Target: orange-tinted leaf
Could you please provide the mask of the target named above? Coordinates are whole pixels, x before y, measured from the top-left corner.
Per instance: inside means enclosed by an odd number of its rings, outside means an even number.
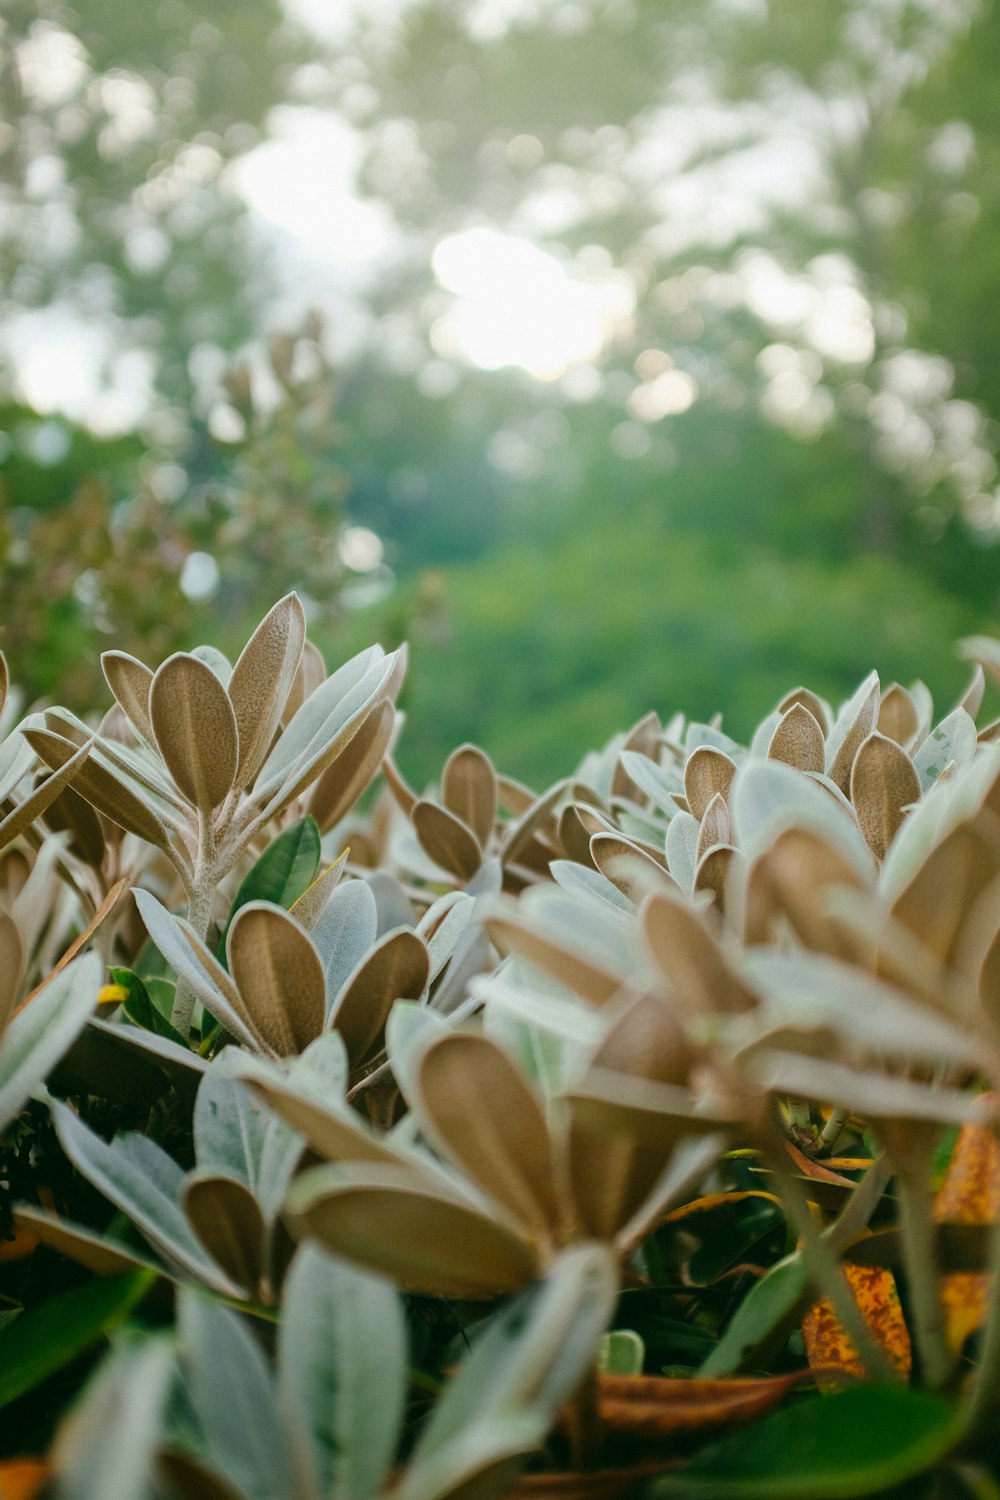
[[[866,1323],[886,1356],[889,1366],[902,1382],[908,1381],[912,1368],[912,1354],[909,1335],[900,1305],[895,1279],[891,1271],[878,1267],[847,1263],[842,1268]],[[812,1369],[830,1371],[855,1379],[864,1378],[865,1367],[828,1300],[823,1297],[814,1303],[804,1318],[802,1328],[808,1361]]]
[[[0,1264],[6,1263],[21,1259],[33,1253],[38,1244],[37,1238],[26,1230],[21,1228],[16,1228],[12,1238],[0,1240]],[[0,1500],[2,1500],[2,1490],[0,1490]]]
[[[662,1222],[675,1224],[702,1214],[709,1213],[732,1204],[742,1203],[751,1199],[762,1199],[783,1208],[782,1200],[773,1194],[759,1190],[743,1190],[715,1193],[703,1196],[670,1211],[663,1216]]]
[[[944,1181],[935,1199],[934,1220],[971,1224],[990,1224],[1000,1217],[1000,1143],[994,1133],[985,1126],[966,1124],[960,1130]],[[983,1325],[989,1306],[989,1278],[985,1272],[956,1271],[940,1277],[940,1294],[945,1313],[947,1339],[956,1357],[967,1338]]]
[[[944,1180],[935,1200],[934,1215],[936,1221],[988,1224],[1000,1217],[1000,1143],[991,1129],[983,1125],[966,1124],[961,1127]]]
[[[602,1423],[609,1433],[654,1441],[701,1434],[751,1420],[776,1407],[801,1376],[797,1373],[766,1378],[696,1379],[647,1376],[600,1376],[599,1401]]]
[[[11,1459],[0,1464],[0,1500],[31,1500],[40,1493],[42,1487],[51,1475],[51,1466],[47,1461],[33,1458]]]

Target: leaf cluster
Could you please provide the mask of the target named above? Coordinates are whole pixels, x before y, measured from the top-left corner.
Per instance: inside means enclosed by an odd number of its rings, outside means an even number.
[[[989,1440],[1000,1399],[1000,759],[998,723],[978,723],[987,676],[1000,673],[996,642],[966,642],[975,670],[960,703],[939,717],[927,688],[868,679],[836,710],[808,686],[793,688],[742,745],[715,722],[648,714],[541,794],[500,773],[480,746],[462,744],[420,794],[394,760],[405,653],[370,648],[329,674],[291,594],[262,620],[233,666],[210,646],[172,655],[156,668],[114,650],[102,662],[115,703],[95,725],[55,706],[13,720],[0,750],[0,940],[4,950],[0,1068],[0,1172],[18,1188],[4,1253],[1,1402],[28,1415],[33,1482],[73,1496],[274,1496],[489,1500],[578,1472],[579,1483],[691,1496],[870,1495],[896,1484],[993,1483]],[[112,1412],[128,1437],[111,1467],[105,1434]]]

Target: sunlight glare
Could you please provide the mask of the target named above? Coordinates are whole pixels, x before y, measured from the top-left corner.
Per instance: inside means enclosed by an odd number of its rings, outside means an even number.
[[[431,260],[438,284],[455,296],[455,305],[432,325],[431,340],[439,354],[460,357],[487,371],[517,365],[541,380],[556,380],[573,365],[597,359],[606,344],[615,322],[627,312],[621,287],[599,287],[574,278],[556,258],[528,241],[482,227],[450,235],[439,242]]]

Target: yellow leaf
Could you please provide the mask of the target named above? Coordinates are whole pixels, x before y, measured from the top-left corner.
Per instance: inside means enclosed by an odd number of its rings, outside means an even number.
[[[966,1123],[960,1130],[944,1181],[935,1199],[934,1216],[936,1221],[975,1224],[990,1224],[1000,1215],[1000,1143],[988,1127]],[[946,1333],[951,1350],[957,1357],[968,1337],[983,1325],[989,1304],[989,1287],[986,1272],[948,1272],[940,1278],[940,1292],[946,1320]]]
[[[847,1263],[842,1267],[865,1321],[901,1382],[908,1381],[912,1366],[912,1355],[909,1335],[903,1316],[894,1277],[888,1269]],[[808,1311],[802,1325],[807,1358],[812,1369],[829,1371],[860,1380],[865,1374],[865,1368],[852,1342],[844,1330],[828,1299],[820,1298]]]

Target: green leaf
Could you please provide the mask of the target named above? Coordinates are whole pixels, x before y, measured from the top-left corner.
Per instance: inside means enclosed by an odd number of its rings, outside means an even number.
[[[144,1030],[166,1038],[180,1046],[185,1046],[184,1041],[153,1001],[145,984],[134,972],[127,968],[114,966],[109,971],[113,983],[126,990],[126,997],[122,1002],[123,1011],[132,1024]]]
[[[809,1290],[809,1272],[802,1255],[795,1253],[776,1263],[751,1289],[738,1308],[720,1341],[698,1372],[701,1379],[732,1375],[747,1366],[759,1349],[786,1329],[790,1332]]]
[[[394,1456],[403,1415],[406,1384],[406,1332],[401,1299],[388,1282],[335,1260],[309,1244],[298,1250],[286,1282],[278,1345],[278,1388],[293,1424],[303,1433],[305,1451],[311,1456],[315,1494],[344,1500],[366,1500],[380,1493]]]
[[[619,1375],[634,1376],[642,1373],[645,1356],[645,1346],[639,1334],[629,1328],[610,1332],[604,1336],[599,1347],[597,1359],[598,1368],[602,1373]]]
[[[173,916],[148,892],[136,888],[133,895],[143,921],[159,951],[179,976],[189,984],[197,997],[215,1020],[223,1024],[230,1033],[252,1051],[260,1050],[260,1041],[242,1018],[238,993],[227,972],[184,919]]]
[[[562,1403],[571,1395],[593,1358],[614,1306],[617,1281],[612,1253],[607,1247],[589,1242],[561,1252],[546,1278],[502,1307],[476,1339],[471,1352],[437,1404],[415,1448],[398,1500],[417,1500],[428,1494],[451,1493],[446,1487],[486,1466],[497,1452],[513,1456],[518,1447],[509,1445],[519,1424],[525,1452],[546,1432]]]
[[[237,1049],[227,1048],[212,1062],[199,1088],[194,1110],[193,1127],[196,1158],[199,1169],[228,1172],[255,1192],[260,1158],[269,1121],[265,1110],[246,1084],[236,1076],[244,1061]]]
[[[182,1353],[188,1371],[188,1388],[204,1432],[209,1458],[248,1500],[268,1500],[297,1493],[289,1444],[276,1397],[274,1376],[259,1346],[243,1318],[187,1286],[178,1293],[178,1308]]]
[[[651,1496],[681,1500],[843,1500],[876,1494],[923,1471],[948,1452],[958,1437],[959,1425],[954,1408],[947,1402],[920,1390],[869,1386],[816,1397],[767,1418],[700,1453],[682,1472],[653,1485]]]
[[[145,1238],[167,1261],[227,1296],[240,1296],[240,1289],[211,1261],[193,1233],[180,1205],[182,1170],[170,1156],[147,1137],[127,1132],[108,1144],[87,1128],[68,1106],[53,1101],[51,1108],[61,1146],[82,1175],[139,1228]]]
[[[934,728],[914,754],[914,763],[924,790],[929,790],[947,766],[953,762],[960,768],[970,762],[976,750],[977,734],[975,722],[963,708],[958,707]]]
[[[773,1243],[776,1232],[781,1231],[772,1255],[785,1247],[785,1218],[779,1206],[757,1197],[739,1204],[729,1205],[717,1215],[706,1215],[706,1222],[702,1243],[691,1258],[689,1269],[692,1281],[699,1285],[710,1285],[734,1265],[754,1259],[754,1252],[768,1239]]]
[[[88,954],[73,962],[53,977],[13,1018],[0,1040],[0,1129],[15,1117],[35,1087],[42,1082],[74,1041],[94,1009],[103,971],[100,961],[95,954]]]
[[[220,938],[217,953],[220,962],[225,964],[226,936],[235,916],[244,905],[254,901],[264,901],[289,909],[313,882],[318,874],[321,856],[320,831],[314,818],[306,816],[282,831],[268,846],[254,864],[239,887]]]
[[[64,1500],[146,1500],[153,1491],[153,1466],[161,1435],[174,1372],[173,1351],[168,1337],[147,1335],[140,1339],[116,1339],[116,1347],[103,1363],[74,1410],[72,1422],[63,1424],[53,1457],[57,1479],[52,1489]],[[122,1435],[119,1441],[108,1440],[111,1434]]]
[[[19,1317],[0,1334],[0,1407],[27,1392],[103,1338],[124,1319],[156,1279],[156,1272],[141,1270],[126,1275],[91,1279],[83,1285],[62,1293]]]

